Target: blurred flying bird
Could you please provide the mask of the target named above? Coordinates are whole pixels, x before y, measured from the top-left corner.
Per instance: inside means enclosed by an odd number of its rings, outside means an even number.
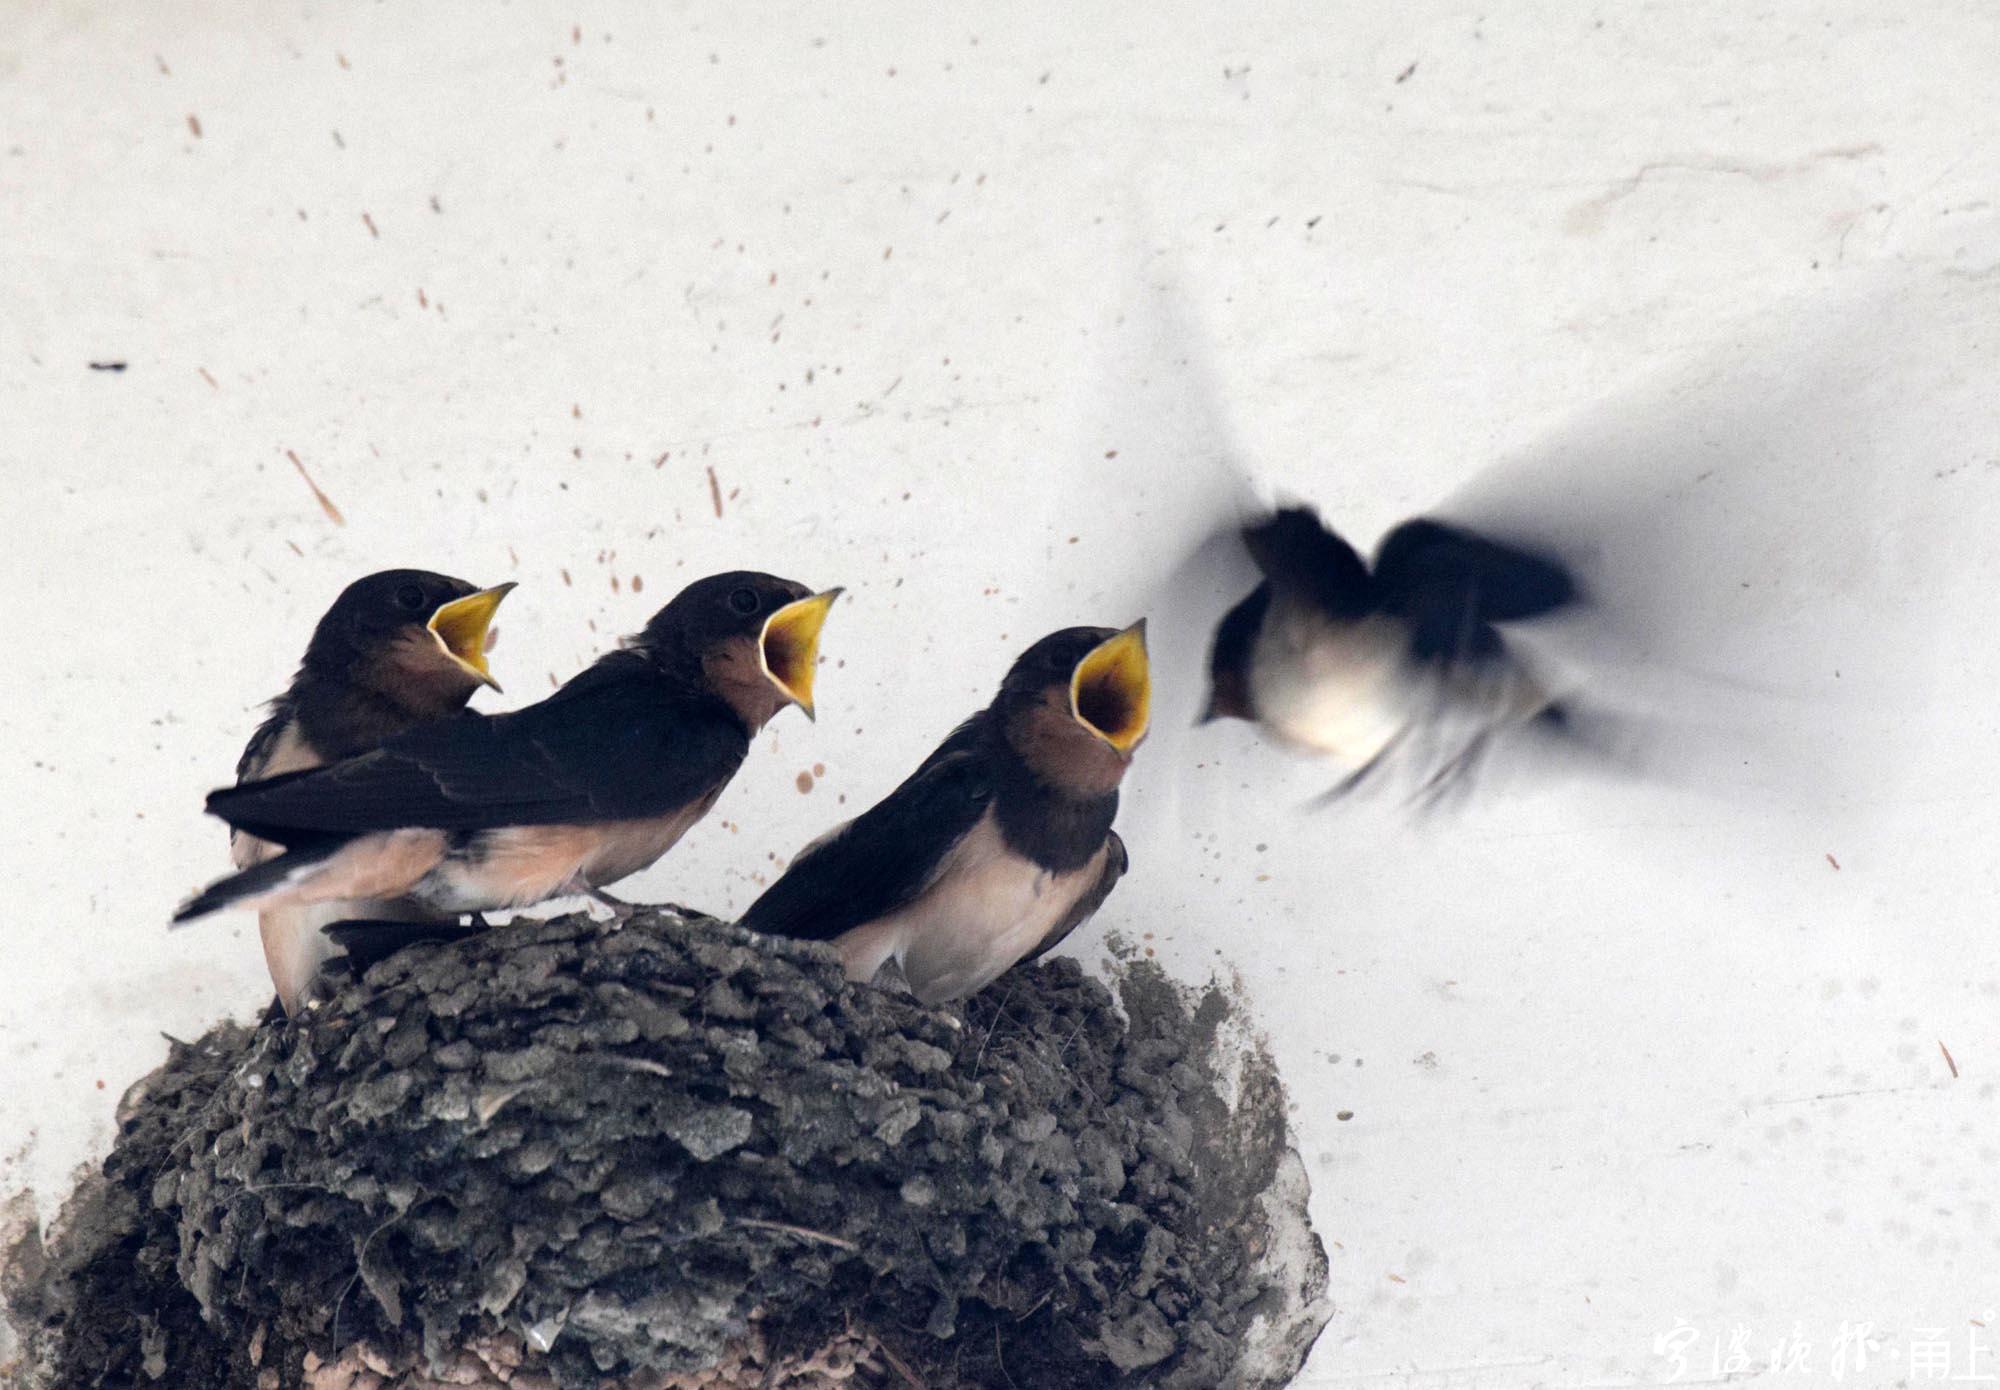
[[[1209,652],[1210,693],[1203,719],[1248,719],[1281,743],[1319,755],[1343,774],[1334,794],[1354,788],[1395,753],[1422,749],[1424,794],[1435,794],[1472,769],[1496,733],[1534,720],[1560,728],[1565,714],[1555,695],[1506,642],[1499,627],[1544,617],[1581,601],[1577,583],[1563,561],[1431,519],[1408,520],[1388,533],[1371,566],[1308,507],[1290,506],[1240,529],[1241,539],[1263,579],[1221,619]]]
[[[1123,464],[1097,485],[1142,510],[1146,551],[1174,558],[1119,599],[1152,615],[1156,726],[1126,833],[1202,834],[1255,799],[1290,800],[1320,764],[1273,753],[1323,748],[1342,790],[1413,787],[1425,806],[1477,786],[1484,807],[1557,777],[1614,778],[1772,813],[1856,825],[1917,772],[1927,701],[1949,643],[1936,594],[1977,574],[1979,510],[1959,493],[1968,466],[1909,445],[1981,414],[1957,372],[1986,313],[1960,280],[1918,291],[1900,277],[1849,295],[1778,299],[1665,361],[1469,471],[1426,449],[1369,463],[1350,455],[1382,440],[1363,420],[1341,420],[1379,388],[1350,379],[1318,402],[1263,413],[1264,459],[1245,443],[1226,352],[1168,266],[1151,256],[1099,346],[1106,357],[1097,432],[1120,441]],[[1245,544],[1296,496],[1316,497],[1332,524],[1274,526],[1265,558]],[[1439,489],[1417,523],[1380,505],[1429,480]],[[1349,456],[1336,464],[1292,444],[1289,429]],[[1197,726],[1206,693],[1210,716],[1252,714],[1255,726]],[[1250,690],[1257,638],[1277,659]],[[1353,553],[1387,532],[1371,566]],[[1908,360],[1910,343],[1953,345]]]

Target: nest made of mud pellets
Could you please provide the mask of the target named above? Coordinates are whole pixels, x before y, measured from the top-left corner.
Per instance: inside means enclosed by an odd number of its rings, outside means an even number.
[[[1226,991],[1185,992],[1146,962],[1120,971],[1120,1001],[1066,958],[1020,968],[962,1006],[930,1009],[897,992],[847,984],[830,950],[646,912],[618,929],[580,916],[515,924],[391,957],[293,1026],[220,1027],[132,1089],[105,1173],[78,1190],[49,1249],[36,1333],[49,1386],[168,1383],[194,1390],[460,1385],[527,1387],[756,1386],[1256,1387],[1286,1384],[1326,1320],[1324,1255],[1305,1222],[1305,1177],[1286,1139],[1283,1093],[1265,1055],[1235,1042]]]

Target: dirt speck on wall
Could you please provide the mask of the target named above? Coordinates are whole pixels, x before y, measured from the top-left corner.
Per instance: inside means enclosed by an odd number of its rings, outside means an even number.
[[[722,924],[643,914],[617,930],[580,916],[525,922],[392,957],[292,1027],[218,1027],[130,1090],[113,1154],[73,1195],[46,1246],[30,1229],[13,1240],[2,1284],[27,1383],[52,1389],[169,1384],[191,1390],[427,1390],[427,1386],[622,1387],[1280,1387],[1292,1378],[1327,1318],[1325,1254],[1305,1222],[1305,1174],[1288,1142],[1282,1087],[1222,988],[1188,991],[1145,962],[1123,965],[1118,998],[1064,958],[1016,970],[964,1006],[930,1010],[897,992],[848,985],[827,947],[759,939]]]

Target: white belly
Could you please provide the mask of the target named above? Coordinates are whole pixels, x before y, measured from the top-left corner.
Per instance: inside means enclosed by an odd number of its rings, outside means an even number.
[[[1332,759],[1351,772],[1371,764],[1421,713],[1425,699],[1423,675],[1407,657],[1407,636],[1398,625],[1377,618],[1351,624],[1333,624],[1311,613],[1274,611],[1256,640],[1250,672],[1251,703],[1260,723],[1283,741]]]
[[[1551,694],[1523,663],[1511,655],[1444,666],[1419,664],[1408,656],[1408,634],[1399,624],[1379,618],[1338,625],[1298,606],[1287,611],[1275,610],[1257,639],[1250,676],[1252,706],[1260,724],[1281,741],[1326,757],[1350,777],[1365,771],[1394,747],[1398,761],[1426,787],[1468,765],[1491,733],[1532,719],[1550,706]]]
[[[1101,849],[1081,869],[1051,874],[1008,848],[990,812],[958,843],[924,893],[898,911],[847,932],[837,941],[850,979],[869,981],[887,959],[897,959],[914,994],[928,1004],[972,995],[1033,951],[1103,874],[1105,851]]]

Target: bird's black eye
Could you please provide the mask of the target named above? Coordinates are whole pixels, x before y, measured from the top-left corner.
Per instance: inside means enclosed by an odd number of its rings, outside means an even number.
[[[762,603],[760,597],[754,589],[747,587],[740,587],[731,592],[728,600],[731,607],[736,612],[747,616],[756,612]]]
[[[1051,671],[1067,673],[1072,667],[1074,663],[1068,654],[1060,648],[1051,648],[1044,656],[1045,666]]]
[[[419,611],[425,607],[427,597],[422,587],[413,583],[399,586],[395,596],[397,604],[402,608],[409,611]]]

